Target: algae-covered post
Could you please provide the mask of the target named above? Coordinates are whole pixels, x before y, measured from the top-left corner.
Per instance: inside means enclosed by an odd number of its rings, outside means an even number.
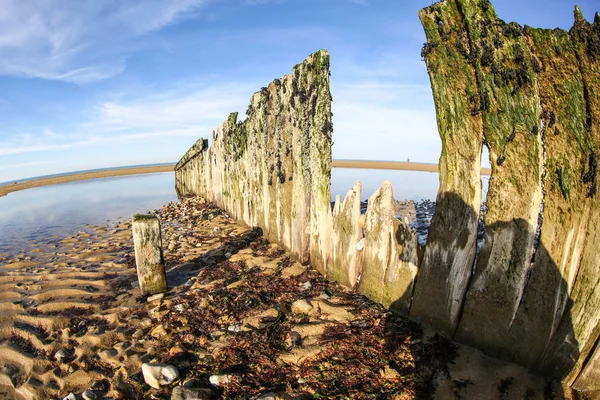
[[[153,215],[148,215],[134,214],[132,221],[132,228],[135,250],[135,254],[138,278],[142,295],[150,295],[160,293],[167,291],[167,281],[165,271],[165,265],[162,250],[162,243],[160,227],[160,223],[157,217]]]

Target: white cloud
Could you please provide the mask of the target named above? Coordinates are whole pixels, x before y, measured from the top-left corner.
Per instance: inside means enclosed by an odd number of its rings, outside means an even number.
[[[232,83],[206,86],[199,83],[186,82],[163,90],[156,90],[154,94],[144,95],[134,98],[126,98],[119,94],[115,100],[102,102],[91,115],[90,119],[72,127],[64,129],[43,127],[37,132],[23,133],[4,142],[0,142],[0,155],[6,155],[49,151],[111,143],[116,144],[132,143],[166,138],[189,137],[195,139],[201,136],[208,137],[213,130],[226,119],[230,112],[239,111],[241,120],[251,96],[257,85],[244,83]]]
[[[194,17],[200,8],[207,0],[132,0],[116,2],[109,2],[93,0],[4,0],[0,9],[0,50],[2,57],[0,64],[0,74],[60,80],[78,83],[82,83],[104,79],[120,73],[125,67],[125,51],[139,37],[185,18]]]

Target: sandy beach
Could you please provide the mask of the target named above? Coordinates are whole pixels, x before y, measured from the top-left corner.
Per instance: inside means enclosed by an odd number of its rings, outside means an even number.
[[[51,245],[33,245],[28,253],[0,254],[0,399],[90,398],[136,399],[233,398],[292,399],[329,398],[377,398],[400,399],[425,398],[471,398],[542,399],[546,393],[561,392],[520,367],[485,357],[479,352],[423,330],[419,325],[393,314],[359,294],[329,282],[309,267],[291,260],[281,248],[264,240],[259,234],[235,223],[227,214],[201,198],[166,204],[154,213],[160,218],[170,291],[150,299],[141,296],[137,283],[130,221],[117,221],[99,226],[85,226],[75,235],[55,239]],[[179,372],[175,381],[153,388],[147,384],[141,369],[143,363],[170,365]]]
[[[12,192],[38,187],[56,184],[78,181],[102,178],[131,175],[152,173],[167,172],[173,171],[174,165],[161,165],[159,166],[143,166],[127,168],[123,168],[77,173],[54,177],[43,177],[38,179],[25,181],[21,182],[17,181],[9,184],[0,185],[0,197],[4,196]]]
[[[408,162],[396,161],[381,161],[359,160],[349,160],[337,159],[332,161],[332,168],[346,168],[369,169],[398,170],[428,172],[438,172],[438,165],[433,163]],[[491,175],[491,168],[481,168],[481,175]]]

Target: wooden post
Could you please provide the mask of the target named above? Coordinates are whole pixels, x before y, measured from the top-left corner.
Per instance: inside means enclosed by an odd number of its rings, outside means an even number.
[[[153,215],[148,215],[134,214],[132,221],[132,227],[135,250],[135,254],[138,278],[142,295],[150,295],[160,293],[167,291],[167,281],[165,271],[165,265],[162,250],[162,244],[159,219]]]

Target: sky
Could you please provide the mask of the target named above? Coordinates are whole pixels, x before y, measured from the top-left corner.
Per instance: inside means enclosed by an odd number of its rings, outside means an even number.
[[[235,110],[244,116],[251,95],[274,79],[291,72],[291,67],[319,49],[328,49],[331,56],[331,89],[333,97],[334,158],[437,162],[441,150],[429,80],[420,52],[425,37],[417,15],[418,10],[433,3],[427,0],[7,0],[0,0],[0,182],[70,171],[154,163],[176,162],[199,137],[206,137]],[[492,0],[500,18],[536,27],[569,29],[573,22],[574,0]],[[598,0],[576,0],[590,22],[600,7]]]

